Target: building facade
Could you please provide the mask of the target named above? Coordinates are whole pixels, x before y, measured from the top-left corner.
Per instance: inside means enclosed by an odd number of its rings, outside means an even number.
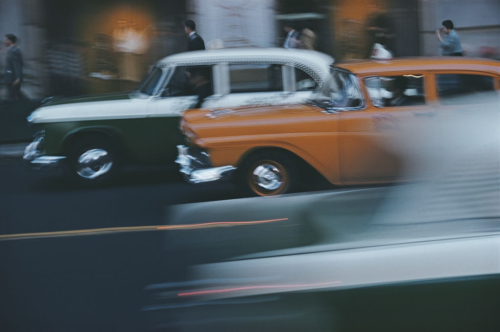
[[[460,37],[463,50],[465,56],[494,58],[495,59],[500,59],[500,1],[496,0],[476,0],[472,1],[462,0],[419,0],[419,9],[422,14],[419,18],[419,33],[421,42],[420,47],[422,55],[432,56],[440,54],[435,31],[441,28],[441,22],[448,19],[453,21],[456,30]]]
[[[15,33],[19,38],[25,62],[23,91],[31,98],[39,99],[54,95],[72,95],[129,90],[134,88],[148,71],[151,65],[163,57],[186,50],[187,43],[183,22],[189,18],[197,22],[197,29],[209,47],[281,47],[286,37],[284,22],[291,22],[298,27],[310,29],[316,35],[315,49],[333,56],[338,60],[369,57],[374,42],[386,43],[395,56],[440,55],[435,31],[444,19],[452,19],[461,38],[465,55],[500,58],[500,1],[496,0],[286,0],[96,0],[77,1],[57,0],[0,0],[0,34]],[[0,48],[0,84],[3,84],[5,47]],[[379,38],[380,26],[384,32],[384,38]]]

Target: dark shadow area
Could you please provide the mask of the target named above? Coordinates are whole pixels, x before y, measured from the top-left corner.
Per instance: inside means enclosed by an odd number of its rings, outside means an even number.
[[[34,110],[40,106],[41,102],[34,100],[25,100],[21,101],[0,101],[0,144],[5,143],[27,142],[31,141],[33,134],[32,129],[29,127],[26,119]]]

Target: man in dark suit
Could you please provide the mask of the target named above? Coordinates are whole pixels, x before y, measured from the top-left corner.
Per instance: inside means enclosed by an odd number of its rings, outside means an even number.
[[[18,100],[25,99],[21,92],[21,84],[23,80],[23,76],[22,72],[23,66],[23,61],[21,52],[17,46],[16,47],[17,37],[12,34],[7,34],[4,38],[4,44],[6,45],[7,49],[5,68],[6,70],[4,78],[5,78],[5,83],[8,89],[9,99],[14,100]]]
[[[185,22],[185,32],[188,36],[189,37],[188,44],[188,51],[205,50],[205,44],[203,39],[196,33],[195,28],[196,30],[196,25],[194,21],[190,20],[189,20]]]

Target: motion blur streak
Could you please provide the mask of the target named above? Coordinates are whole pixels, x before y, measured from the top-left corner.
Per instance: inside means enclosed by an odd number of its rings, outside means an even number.
[[[125,227],[107,228],[66,231],[49,232],[33,233],[11,234],[4,235],[0,235],[0,241],[19,240],[29,239],[62,237],[79,236],[116,233],[127,232],[152,231],[157,230],[157,226],[138,226],[136,227]]]
[[[266,289],[289,288],[313,287],[318,286],[325,286],[336,285],[341,283],[341,281],[333,281],[329,282],[306,284],[282,285],[273,285],[251,286],[241,287],[224,289],[212,290],[201,291],[181,293],[178,294],[179,297],[186,296],[204,295],[211,294],[230,292],[234,292],[238,291],[254,289]]]
[[[253,221],[231,222],[216,222],[186,225],[164,226],[158,227],[157,230],[163,230],[184,229],[204,228],[215,227],[223,227],[240,226],[257,224],[268,223],[272,222],[285,221],[289,218],[281,218],[279,219],[263,220],[257,221]]]
[[[175,230],[194,229],[207,228],[222,227],[241,226],[289,220],[286,218],[282,218],[280,219],[265,220],[257,221],[235,222],[217,222],[186,225],[164,226],[148,226],[126,227],[92,229],[68,231],[47,232],[39,233],[30,233],[16,234],[0,235],[0,241],[19,240],[43,238],[65,237],[76,236],[83,236],[101,234],[107,234],[129,232],[156,231],[157,230]]]

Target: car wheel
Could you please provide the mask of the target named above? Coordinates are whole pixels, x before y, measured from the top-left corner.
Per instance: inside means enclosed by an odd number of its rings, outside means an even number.
[[[107,139],[98,137],[84,137],[76,142],[71,149],[69,154],[70,170],[75,180],[80,184],[90,186],[108,183],[115,175],[119,167],[118,155],[111,141]]]
[[[275,152],[267,151],[265,152],[259,152],[249,157],[244,163],[239,176],[239,185],[242,192],[245,196],[264,196],[281,195],[293,191],[297,182],[297,177],[296,164],[294,158],[290,155],[286,153],[278,151]]]

